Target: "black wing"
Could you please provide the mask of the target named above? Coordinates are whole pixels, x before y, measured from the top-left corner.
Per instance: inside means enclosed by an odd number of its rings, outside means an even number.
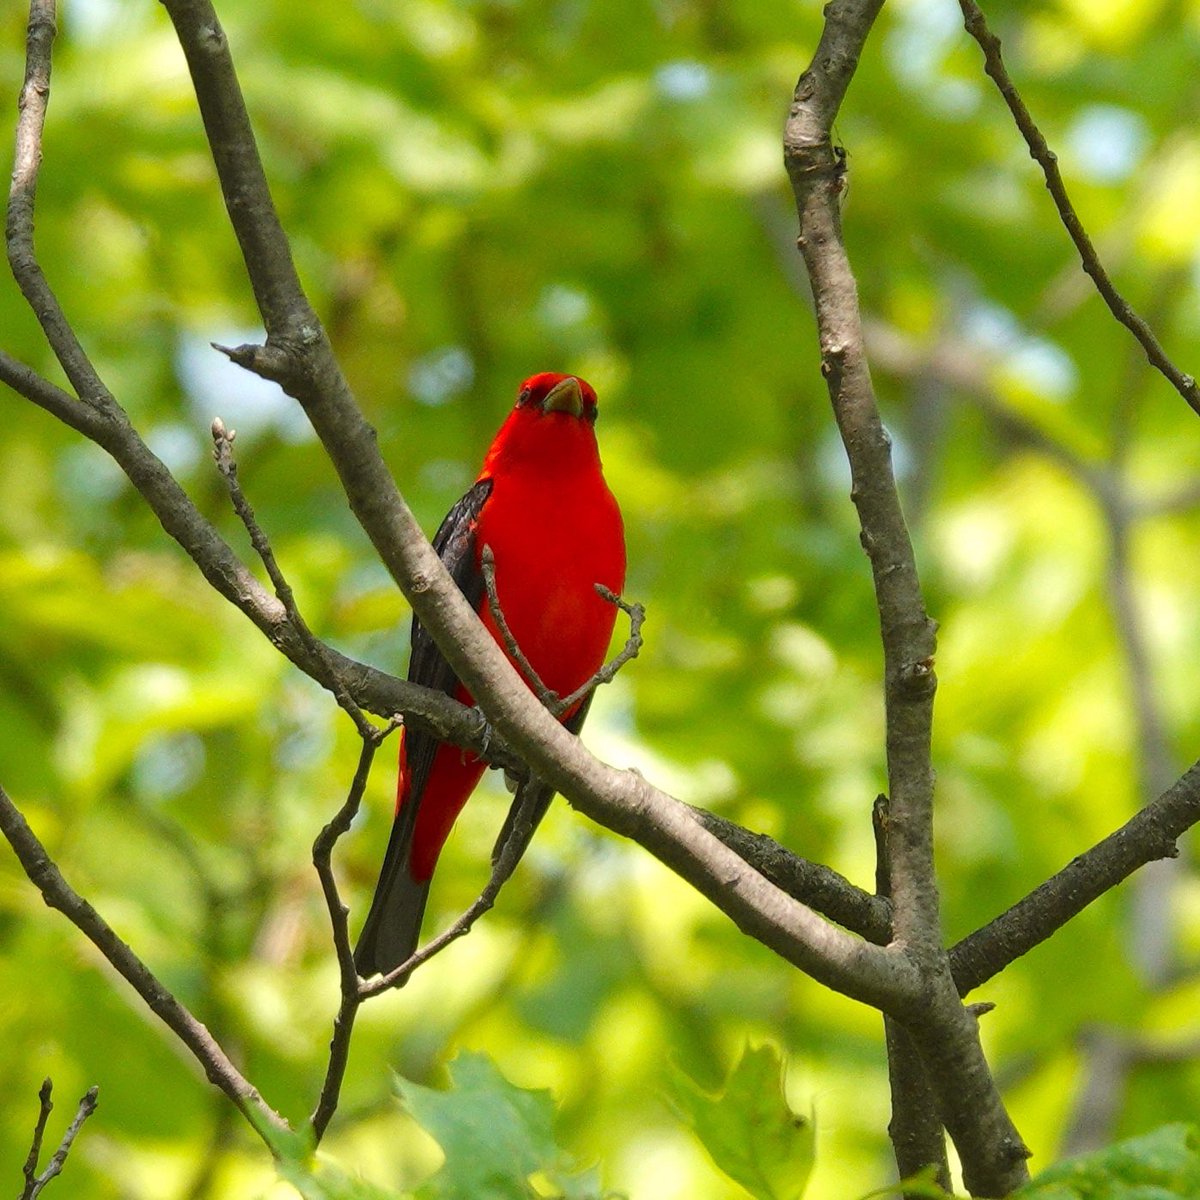
[[[355,951],[356,966],[361,974],[386,973],[407,959],[417,945],[429,882],[413,880],[408,871],[409,852],[418,811],[439,742],[432,734],[415,727],[406,727],[404,732],[409,781],[408,797],[393,826],[374,898]],[[475,559],[475,523],[493,487],[491,479],[477,482],[450,510],[433,539],[433,547],[470,604],[477,609],[486,589]],[[458,676],[414,615],[408,680],[453,696],[459,684]]]
[[[433,540],[432,546],[473,609],[478,609],[485,591],[484,580],[475,560],[475,526],[483,507],[493,488],[493,480],[486,479],[478,482],[457,502],[444,519]],[[415,615],[412,624],[408,680],[452,696],[459,686],[459,678]],[[439,742],[432,734],[416,729],[407,729],[405,733],[407,761],[410,774],[410,807],[415,811],[423,792]]]

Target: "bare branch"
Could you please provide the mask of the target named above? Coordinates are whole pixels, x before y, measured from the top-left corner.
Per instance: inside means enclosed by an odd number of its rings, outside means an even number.
[[[940,928],[932,856],[932,774],[930,745],[936,677],[933,672],[936,626],[926,615],[911,544],[901,509],[891,463],[890,438],[880,420],[866,361],[856,285],[842,240],[840,209],[844,162],[833,150],[829,129],[880,4],[861,2],[829,5],[825,30],[812,64],[799,81],[785,136],[785,156],[800,216],[800,246],[813,286],[824,373],[853,476],[851,496],[859,511],[863,543],[873,570],[885,659],[885,694],[891,822],[904,848],[892,861],[892,895],[896,936],[913,950],[931,958],[940,952]]]
[[[416,969],[438,954],[454,941],[468,934],[478,919],[492,908],[503,886],[511,877],[528,845],[532,832],[535,804],[525,802],[524,791],[530,785],[522,785],[515,802],[509,836],[500,847],[494,860],[489,880],[477,899],[449,928],[412,954],[408,959],[386,975],[361,985],[360,996],[365,1000],[405,984]]]
[[[313,845],[312,859],[320,880],[330,919],[340,978],[340,1001],[330,1045],[330,1055],[325,1078],[315,1109],[309,1119],[315,1142],[319,1143],[338,1106],[341,1085],[348,1061],[350,1041],[358,1008],[362,1002],[361,981],[356,970],[348,925],[348,908],[341,899],[332,868],[332,854],[337,842],[349,829],[359,809],[377,748],[399,723],[394,719],[384,728],[378,729],[368,724],[362,735],[362,747],[358,764],[346,800],[330,822],[324,826]]]
[[[214,444],[214,456],[218,469],[225,480],[234,509],[249,534],[252,544],[271,580],[276,596],[282,604],[294,631],[309,650],[314,659],[324,665],[330,688],[338,703],[351,718],[363,739],[377,745],[375,729],[349,694],[334,666],[326,647],[313,634],[298,608],[293,590],[281,571],[267,536],[258,523],[237,478],[237,465],[232,452],[236,431],[227,429],[219,417],[212,421],[211,433]]]
[[[503,612],[496,585],[494,553],[488,544],[481,549],[481,567],[489,608],[508,653],[541,703],[557,718],[562,718],[599,685],[611,682],[623,666],[637,656],[643,645],[641,630],[645,620],[644,605],[627,601],[599,582],[593,585],[598,595],[626,613],[630,620],[630,632],[624,647],[612,661],[604,665],[565,698],[546,686],[521,649]]]
[[[1196,763],[1166,792],[1105,839],[1081,855],[993,921],[956,944],[951,951],[954,979],[963,997],[1051,935],[1100,896],[1110,890],[1146,863],[1177,855],[1176,840],[1200,819],[1200,762]]]
[[[484,580],[489,609],[495,621],[509,655],[540,702],[556,716],[560,715],[556,710],[560,700],[558,694],[546,686],[523,652],[508,623],[498,596],[495,575],[495,563],[494,554],[490,546],[485,544],[481,550],[481,572]]]
[[[287,1130],[286,1121],[265,1102],[256,1089],[243,1077],[210,1033],[118,936],[98,912],[69,885],[6,792],[0,786],[0,827],[32,883],[38,888],[47,904],[61,912],[80,929],[200,1063],[208,1079],[232,1100],[257,1130]]]
[[[56,6],[54,0],[31,0],[27,32],[26,72],[20,98],[13,171],[7,209],[6,242],[9,263],[19,287],[43,329],[51,347],[79,396],[102,408],[108,398],[102,383],[70,326],[39,265],[34,248],[34,218],[45,118],[49,98],[53,41],[56,35]]]
[[[834,0],[824,8],[825,25],[811,64],[798,81],[784,134],[784,158],[795,197],[800,228],[798,243],[811,282],[824,374],[850,467],[863,544],[872,567],[884,654],[884,689],[890,809],[886,831],[894,942],[923,979],[922,1005],[906,1013],[891,1012],[905,1025],[938,1103],[939,1117],[955,1141],[969,1190],[978,1195],[1003,1196],[1028,1179],[1027,1152],[1002,1102],[979,1043],[977,1022],[960,1004],[941,941],[939,904],[933,858],[933,780],[931,742],[936,624],[927,616],[891,464],[890,441],[880,419],[866,359],[856,284],[843,241],[840,207],[846,161],[832,146],[832,126],[881,3],[877,0]]]
[[[26,1200],[33,1195],[33,1190],[37,1182],[37,1173],[46,1124],[53,1108],[52,1097],[52,1080],[47,1076],[39,1091],[39,1115],[36,1122],[29,1153],[24,1166],[23,1172],[26,1181],[21,1200]]]
[[[1031,156],[1041,167],[1060,218],[1079,253],[1083,269],[1091,278],[1114,317],[1131,332],[1144,349],[1148,360],[1172,385],[1194,411],[1200,414],[1200,391],[1194,378],[1174,366],[1146,321],[1136,313],[1114,286],[1075,210],[1066,189],[1056,155],[1050,148],[1011,79],[1003,62],[1000,40],[991,30],[976,0],[959,0],[966,30],[979,44],[984,55],[986,72],[995,82],[1027,145]]]
[[[630,623],[630,631],[623,649],[610,661],[597,670],[590,679],[560,701],[563,713],[569,711],[598,686],[611,683],[622,668],[639,654],[643,644],[642,629],[646,616],[643,604],[628,601],[600,583],[594,583],[594,588],[601,597],[618,608],[628,616]]]
[[[19,1200],[36,1200],[48,1183],[61,1173],[74,1142],[83,1125],[96,1109],[98,1102],[98,1088],[94,1086],[88,1090],[79,1102],[76,1113],[61,1142],[44,1171],[37,1173],[45,1127],[53,1105],[51,1100],[52,1082],[47,1077],[39,1092],[40,1109],[28,1158],[24,1167],[25,1184]]]
[[[891,939],[891,905],[884,896],[873,896],[859,888],[830,867],[798,856],[765,834],[753,832],[708,810],[690,806],[695,819],[772,883],[788,894],[847,929],[878,945],[886,945]]]
[[[907,1030],[894,1018],[883,1016],[891,1102],[891,1117],[888,1127],[888,1136],[894,1148],[899,1176],[903,1181],[932,1166],[935,1180],[948,1194],[952,1189],[946,1147],[945,1129],[938,1115],[938,1104],[919,1052]],[[886,899],[890,893],[890,848],[888,834],[888,798],[880,794],[872,807],[872,823],[876,846],[876,885],[879,898]]]

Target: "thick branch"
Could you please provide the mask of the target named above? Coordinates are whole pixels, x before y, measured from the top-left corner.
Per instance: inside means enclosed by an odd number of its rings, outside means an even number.
[[[873,570],[885,659],[885,692],[892,847],[892,893],[896,937],[928,959],[940,951],[940,926],[932,853],[932,774],[930,749],[934,677],[935,625],[926,615],[911,544],[902,513],[891,463],[890,439],[880,420],[865,354],[856,285],[844,246],[839,213],[844,164],[832,148],[830,128],[880,4],[874,0],[828,5],[826,26],[811,66],[800,79],[785,134],[784,151],[800,218],[800,247],[812,283],[825,377],[851,468],[853,499],[859,511],[863,542]]]
[[[205,1026],[190,1013],[117,935],[98,912],[71,888],[6,792],[0,786],[0,827],[32,883],[39,889],[47,905],[61,912],[82,931],[141,997],[151,1010],[169,1027],[202,1066],[208,1079],[231,1099],[258,1130],[285,1130],[287,1125],[236,1068]]]
[[[986,72],[995,82],[1027,145],[1031,156],[1042,168],[1046,183],[1062,222],[1078,251],[1084,271],[1089,275],[1114,317],[1131,332],[1144,349],[1148,361],[1166,377],[1194,411],[1200,414],[1200,391],[1194,378],[1174,367],[1146,321],[1135,312],[1114,286],[1070,200],[1058,164],[1057,155],[1051,150],[1016,88],[1003,62],[1000,40],[990,29],[982,11],[974,0],[959,0],[966,29],[983,50]]]
[[[945,1129],[938,1115],[937,1098],[930,1084],[922,1059],[906,1029],[897,1020],[884,1016],[884,1027],[892,1112],[888,1128],[900,1180],[908,1179],[931,1167],[938,1185],[948,1192],[952,1190],[946,1147]],[[887,833],[888,800],[881,794],[872,807],[872,822],[876,845],[876,885],[879,899],[890,895],[890,857]]]
[[[885,945],[891,940],[891,909],[886,898],[863,891],[830,867],[796,855],[765,834],[753,832],[710,811],[692,806],[691,811],[699,822],[778,888],[847,929],[876,944]]]
[[[836,0],[825,7],[825,27],[811,66],[799,79],[784,136],[784,156],[796,201],[800,227],[799,245],[812,285],[824,372],[852,474],[852,491],[873,573],[885,660],[884,682],[890,810],[886,832],[895,942],[922,977],[924,1004],[902,1018],[937,1099],[940,1117],[958,1149],[968,1187],[977,1195],[1003,1196],[1027,1179],[1026,1151],[1002,1103],[980,1047],[976,1020],[959,1003],[941,941],[939,906],[933,860],[931,733],[934,678],[935,624],[927,617],[890,460],[890,440],[880,420],[866,361],[856,285],[844,246],[839,209],[845,164],[831,143],[832,125],[880,5],[879,0]]]

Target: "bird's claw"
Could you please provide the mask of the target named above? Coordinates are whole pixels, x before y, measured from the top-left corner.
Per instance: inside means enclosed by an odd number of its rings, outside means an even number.
[[[486,757],[489,751],[493,735],[493,728],[480,707],[474,705],[473,711],[479,719],[479,731],[477,735],[479,743],[479,753],[480,757]]]

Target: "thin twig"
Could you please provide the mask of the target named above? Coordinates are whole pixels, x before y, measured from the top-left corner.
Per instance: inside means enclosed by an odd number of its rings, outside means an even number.
[[[37,1175],[37,1170],[46,1124],[53,1106],[51,1098],[52,1082],[47,1077],[39,1092],[40,1109],[29,1154],[24,1167],[25,1186],[18,1200],[36,1200],[48,1183],[62,1172],[73,1144],[83,1125],[96,1109],[98,1102],[98,1087],[92,1086],[79,1101],[76,1113],[61,1142],[44,1171]]]
[[[330,1052],[325,1077],[317,1103],[308,1121],[318,1144],[338,1106],[341,1085],[348,1061],[350,1041],[358,1008],[362,1002],[361,983],[355,966],[348,924],[348,908],[340,897],[332,867],[332,855],[337,842],[349,829],[360,807],[376,751],[381,743],[400,723],[394,718],[385,728],[379,729],[369,724],[363,736],[359,762],[345,801],[335,815],[318,834],[312,849],[312,860],[320,880],[330,919],[340,978],[340,1000],[330,1044]]]
[[[0,786],[0,830],[8,840],[31,882],[38,888],[47,904],[61,912],[78,927],[180,1040],[202,1066],[208,1079],[231,1099],[257,1129],[284,1131],[289,1126],[238,1070],[207,1028],[193,1015],[118,936],[98,912],[67,883],[58,868],[6,792]]]
[[[609,603],[615,605],[629,617],[630,631],[623,649],[609,662],[597,670],[590,679],[560,701],[561,711],[558,715],[569,711],[598,686],[611,683],[623,666],[636,657],[644,644],[641,632],[645,619],[645,610],[642,604],[626,600],[601,583],[594,583],[594,590]]]
[[[478,919],[493,907],[502,888],[512,875],[522,856],[532,830],[532,805],[522,804],[520,793],[514,805],[515,812],[510,834],[494,860],[489,880],[477,899],[449,928],[415,952],[403,963],[381,978],[360,984],[360,995],[364,1000],[404,985],[415,970],[455,941],[469,932]]]
[[[267,536],[259,524],[238,480],[237,465],[232,449],[237,431],[227,429],[220,417],[213,419],[211,430],[217,467],[225,481],[235,511],[242,522],[296,633],[306,643],[315,657],[324,663],[327,669],[330,688],[339,704],[353,720],[364,742],[375,740],[376,729],[349,694],[322,642],[316,638],[300,612],[292,589],[279,566]]]
[[[984,55],[986,73],[995,83],[1007,105],[1028,147],[1031,156],[1041,167],[1060,218],[1079,253],[1083,269],[1091,278],[1114,317],[1131,332],[1145,350],[1147,359],[1168,380],[1194,411],[1200,414],[1200,389],[1192,376],[1181,371],[1171,362],[1147,322],[1135,312],[1114,286],[1069,198],[1055,154],[1050,148],[1015,86],[1003,62],[1000,39],[992,32],[976,0],[959,0],[966,30],[980,46]]]
[[[503,640],[506,650],[534,693],[545,707],[553,712],[560,699],[559,694],[547,687],[525,655],[508,623],[498,596],[495,574],[495,559],[491,546],[485,544],[481,551],[481,568],[490,610]]]
[[[645,610],[642,604],[627,601],[599,582],[593,585],[598,595],[627,614],[630,621],[630,633],[623,648],[614,659],[600,668],[581,685],[565,697],[547,687],[523,652],[505,617],[497,590],[494,552],[486,543],[481,549],[481,568],[490,610],[508,653],[541,703],[556,717],[561,718],[598,686],[611,682],[623,666],[637,656],[643,645],[641,630],[645,620]]]
[[[12,273],[63,369],[80,399],[108,414],[113,401],[71,327],[39,263],[34,246],[34,219],[46,113],[49,99],[53,43],[57,32],[55,0],[31,0],[27,30],[26,72],[19,102],[19,116],[15,140],[14,163],[6,217],[6,246]]]
[[[31,1195],[37,1179],[37,1170],[40,1159],[42,1143],[47,1122],[53,1107],[52,1096],[52,1081],[48,1076],[43,1082],[39,1092],[39,1114],[35,1127],[28,1156],[24,1166],[25,1187],[21,1200],[26,1200]]]

